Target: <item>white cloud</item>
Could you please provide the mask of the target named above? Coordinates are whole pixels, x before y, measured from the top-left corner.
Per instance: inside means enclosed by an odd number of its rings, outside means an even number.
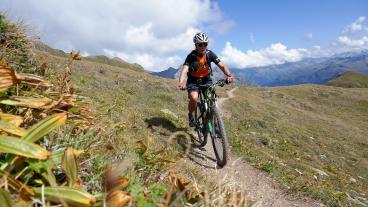
[[[339,51],[346,51],[357,50],[368,49],[368,27],[365,23],[366,16],[360,16],[358,19],[344,29],[341,33],[337,38],[337,40],[334,44],[333,46]]]
[[[171,0],[141,0],[137,1],[125,0],[113,0],[105,1],[93,0],[89,1],[77,0],[37,0],[2,0],[0,8],[8,10],[12,16],[22,17],[38,29],[42,40],[51,46],[66,50],[77,49],[92,55],[101,54],[105,49],[126,55],[127,61],[147,65],[147,69],[164,69],[162,64],[156,58],[163,60],[175,56],[176,53],[192,49],[192,36],[201,28],[216,28],[221,33],[235,25],[232,21],[224,18],[221,11],[216,2],[209,0],[187,0],[183,1]]]
[[[346,27],[345,28],[342,33],[343,34],[352,33],[354,32],[363,30],[368,31],[368,27],[364,25],[363,24],[366,18],[365,16],[360,16],[356,21]]]
[[[353,39],[347,36],[339,36],[338,38],[338,42],[346,46],[351,47],[361,47],[368,46],[368,36],[363,36],[362,38],[358,39]]]
[[[321,46],[320,45],[316,45],[312,47],[316,50],[320,50],[321,48]]]
[[[301,60],[302,58],[310,55],[307,49],[300,48],[296,49],[289,49],[284,45],[280,43],[272,44],[270,47],[262,49],[258,51],[249,50],[244,52],[232,46],[230,42],[227,42],[225,47],[221,53],[221,58],[228,66],[233,67],[240,68],[251,67],[264,66],[274,64],[281,64],[287,62],[292,62]]]
[[[353,51],[368,50],[368,28],[365,23],[366,16],[360,16],[357,20],[343,29],[341,33],[334,42],[330,43],[329,46],[323,47],[319,45],[316,45],[310,48],[290,48],[280,43],[272,44],[268,47],[256,51],[252,50],[242,51],[232,46],[231,42],[227,42],[221,53],[220,57],[224,62],[227,65],[231,67],[241,68],[252,67],[265,66],[273,64],[281,64],[287,62],[293,62],[298,61],[304,58],[313,57],[325,57],[340,53]],[[312,32],[305,35],[305,39],[309,40],[313,38]],[[252,32],[249,37],[252,42]]]
[[[176,55],[163,57],[161,56],[156,56],[149,53],[128,53],[113,51],[106,49],[104,49],[105,54],[106,54],[112,57],[118,57],[124,60],[128,60],[132,63],[137,63],[144,67],[145,69],[149,69],[151,71],[160,71],[167,68],[172,67],[176,67],[183,63],[184,61],[182,58]]]

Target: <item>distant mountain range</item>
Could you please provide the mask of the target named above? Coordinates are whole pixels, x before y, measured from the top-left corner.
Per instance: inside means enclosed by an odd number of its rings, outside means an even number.
[[[172,67],[169,67],[169,68],[160,72],[151,72],[152,75],[166,78],[170,79],[174,79],[178,78],[179,72],[180,68],[176,69]]]
[[[289,62],[282,64],[259,67],[239,68],[230,68],[235,77],[238,83],[255,85],[260,86],[284,86],[310,83],[319,84],[324,84],[348,71],[353,71],[368,74],[368,51],[344,53],[329,57],[317,58],[307,58],[297,62]],[[159,72],[150,73],[153,75],[171,79],[177,79],[179,74],[179,69],[172,68]],[[216,67],[214,70],[214,76],[217,77],[222,76],[222,72]]]

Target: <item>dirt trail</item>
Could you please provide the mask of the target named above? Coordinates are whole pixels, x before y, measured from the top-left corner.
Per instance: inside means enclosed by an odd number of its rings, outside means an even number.
[[[230,148],[230,154],[228,164],[222,169],[216,169],[215,158],[210,137],[207,145],[203,148],[193,148],[186,158],[178,161],[176,166],[180,169],[186,168],[200,174],[210,183],[220,183],[225,186],[228,190],[240,192],[245,192],[248,201],[254,205],[251,206],[278,206],[282,207],[293,206],[325,206],[322,204],[307,197],[297,197],[286,194],[274,180],[270,176],[254,167],[232,154]],[[237,88],[234,88],[227,92],[228,97],[220,98],[217,104],[226,118],[231,116],[230,112],[223,107],[224,102],[229,99],[234,97],[234,93]]]

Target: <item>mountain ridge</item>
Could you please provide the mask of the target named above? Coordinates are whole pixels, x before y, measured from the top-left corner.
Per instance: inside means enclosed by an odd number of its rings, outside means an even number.
[[[260,86],[283,86],[305,84],[324,84],[347,71],[354,71],[368,74],[368,50],[364,50],[359,52],[352,52],[337,54],[329,57],[313,58],[306,58],[300,61],[294,62],[288,62],[281,64],[277,64],[259,67],[237,68],[230,68],[235,77],[237,82],[241,84],[248,84]],[[179,69],[174,70],[171,66],[170,68],[160,72],[155,72],[154,75],[175,80],[178,77]],[[221,71],[219,71],[217,67],[214,67],[214,76],[217,77],[221,76]]]

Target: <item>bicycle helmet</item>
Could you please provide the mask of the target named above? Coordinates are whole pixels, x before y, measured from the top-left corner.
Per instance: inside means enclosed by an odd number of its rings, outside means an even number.
[[[208,43],[208,37],[205,33],[201,32],[197,33],[193,38],[193,42],[196,44],[203,43]]]

